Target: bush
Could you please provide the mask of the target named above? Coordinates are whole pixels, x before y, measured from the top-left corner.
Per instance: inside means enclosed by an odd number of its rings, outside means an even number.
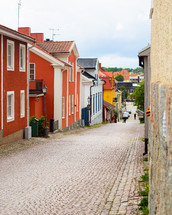
[[[45,126],[49,126],[48,125],[48,122],[47,125],[45,125],[45,117],[43,116],[42,115],[40,119],[39,117],[39,119],[35,116],[31,116],[33,117],[30,117],[29,121],[29,125],[32,126],[32,122],[35,118],[38,119],[38,135],[40,137],[44,136],[45,132]]]
[[[116,120],[117,120],[118,116],[118,111],[116,110],[114,110],[114,112]]]

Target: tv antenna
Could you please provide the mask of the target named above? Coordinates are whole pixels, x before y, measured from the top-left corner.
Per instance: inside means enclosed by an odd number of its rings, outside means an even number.
[[[52,29],[50,29],[52,32],[52,41],[54,41],[54,37],[57,35],[61,35],[60,34],[56,34],[55,31],[59,31],[59,29],[50,28]]]
[[[18,29],[19,27],[19,13],[21,5],[21,0],[19,0],[18,5]]]

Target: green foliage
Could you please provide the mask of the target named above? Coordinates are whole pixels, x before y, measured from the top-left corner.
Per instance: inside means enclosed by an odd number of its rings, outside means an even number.
[[[143,215],[148,215],[149,214],[148,203],[148,197],[144,197],[139,204],[140,208],[138,209],[142,211]]]
[[[149,186],[147,185],[145,189],[146,190],[141,190],[140,193],[140,195],[144,196],[148,196],[149,190]]]
[[[144,118],[139,118],[140,124],[143,124],[144,122]]]
[[[115,117],[117,120],[118,116],[118,111],[116,110],[114,110]]]
[[[141,85],[140,86],[136,88],[136,90],[134,94],[133,94],[135,97],[135,103],[139,110],[140,109],[142,111],[144,111],[144,82],[143,82],[139,84]]]
[[[118,81],[122,81],[120,82],[124,81],[124,79],[123,75],[120,74],[118,75],[114,78]]]
[[[128,72],[132,72],[136,74],[143,73],[144,73],[144,71],[142,67],[133,68],[129,68],[115,67],[102,67],[104,70],[109,71],[118,72],[116,71],[127,70]]]
[[[39,117],[39,119],[35,116],[31,116],[33,117],[30,117],[29,121],[29,125],[32,126],[32,122],[34,118],[35,120],[35,118],[38,119],[38,137],[39,135],[40,137],[44,136],[45,130],[45,126],[49,126],[48,125],[48,122],[47,125],[45,125],[45,117],[43,116],[42,115],[40,119]]]
[[[122,90],[122,102],[126,99],[127,99],[129,93],[128,93],[127,89],[123,86],[122,86],[120,87],[119,88],[121,92]]]
[[[148,161],[148,157],[147,157],[142,160],[144,161]]]
[[[141,176],[142,180],[142,182],[148,182],[149,180],[149,175],[148,171],[143,175]]]

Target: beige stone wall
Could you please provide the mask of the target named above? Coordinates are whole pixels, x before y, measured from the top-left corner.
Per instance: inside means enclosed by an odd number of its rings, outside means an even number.
[[[153,12],[152,23],[151,32],[152,30],[151,37],[151,64],[152,82],[156,82],[159,81],[164,84],[172,84],[172,0],[154,0],[153,5]]]
[[[150,172],[150,178],[149,209],[151,215],[172,215],[172,0],[154,0],[154,6],[153,4],[154,11],[152,21],[151,48],[151,97],[150,101],[151,105],[150,129],[149,150]]]

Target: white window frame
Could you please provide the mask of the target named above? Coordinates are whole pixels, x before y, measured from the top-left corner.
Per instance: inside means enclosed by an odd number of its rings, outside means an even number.
[[[71,96],[69,94],[69,115],[71,115]]]
[[[7,41],[7,70],[10,71],[14,71],[14,52],[15,54],[14,49],[14,41],[8,40]],[[8,55],[9,57],[8,45],[12,46],[11,47],[11,65],[9,65],[9,60]]]
[[[72,114],[74,114],[74,95],[72,93]]]
[[[79,109],[78,108],[78,93],[77,96],[77,100],[76,98],[77,102],[77,113]]]
[[[25,90],[20,90],[20,116],[21,118],[25,117]]]
[[[25,72],[26,64],[26,46],[24,44],[20,44],[19,49],[19,68],[20,72]],[[22,62],[23,65],[21,65],[21,60]]]
[[[14,99],[15,101],[14,95],[15,97],[14,91],[8,91],[7,94],[7,122],[15,121],[14,120],[14,112],[15,114],[14,109]],[[8,100],[8,96],[12,96],[11,99],[12,97],[11,104],[11,114],[9,117],[8,112],[9,114],[8,109],[9,105]]]
[[[63,95],[62,100],[62,117],[64,120],[65,116],[65,97]]]
[[[35,63],[29,63],[29,79],[30,81],[34,81],[35,79]],[[31,72],[30,66],[31,64],[34,65],[34,79],[31,79],[31,75],[30,70]]]
[[[74,82],[74,76],[75,72],[74,67],[74,63],[72,63],[72,82]]]

